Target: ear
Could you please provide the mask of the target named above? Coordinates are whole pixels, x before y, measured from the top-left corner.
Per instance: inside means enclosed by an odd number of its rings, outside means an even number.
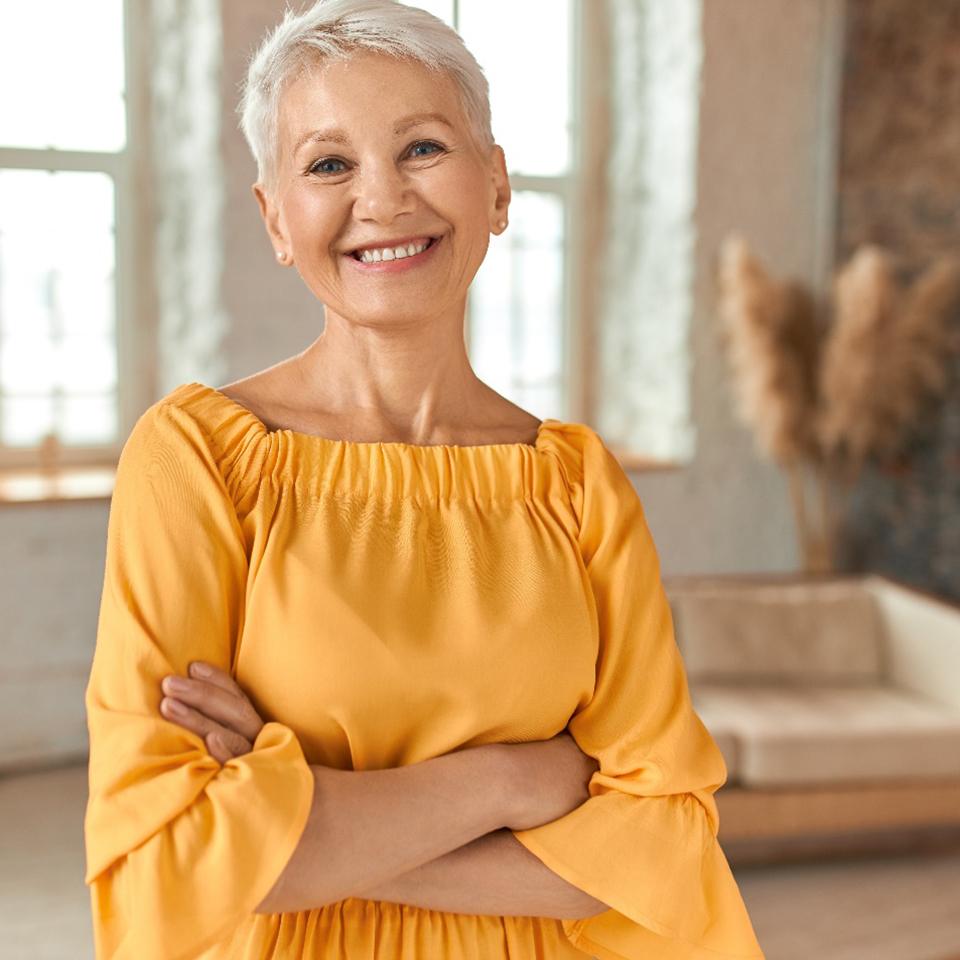
[[[503,148],[498,144],[493,144],[490,154],[491,200],[490,217],[490,231],[498,233],[503,232],[499,222],[508,220],[508,210],[511,198],[511,188]]]
[[[258,182],[252,185],[252,190],[256,198],[271,243],[278,254],[282,252],[286,254],[288,259],[292,256],[289,247],[289,241],[284,228],[281,213],[270,192],[263,183]]]

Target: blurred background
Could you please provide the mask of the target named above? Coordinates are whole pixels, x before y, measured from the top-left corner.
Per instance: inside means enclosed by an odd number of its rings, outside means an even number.
[[[718,794],[722,842],[769,960],[947,960],[960,958],[960,254],[960,0],[419,0],[460,32],[489,77],[494,134],[505,149],[513,191],[509,230],[495,238],[471,290],[466,335],[476,374],[535,416],[587,422],[602,433],[639,490],[656,543],[697,710],[723,750],[730,776]],[[0,952],[12,958],[92,958],[83,845],[87,743],[83,696],[95,639],[113,466],[134,421],[157,398],[188,380],[220,386],[300,352],[322,332],[323,310],[295,272],[277,267],[250,188],[257,173],[234,114],[248,56],[285,9],[282,0],[6,0],[0,7],[0,564]]]

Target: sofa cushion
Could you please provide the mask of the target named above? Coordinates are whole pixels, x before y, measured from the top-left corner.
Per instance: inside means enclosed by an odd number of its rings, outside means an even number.
[[[736,739],[735,770],[728,768],[728,781],[756,787],[911,777],[960,777],[960,711],[903,689],[886,686],[736,686],[725,683],[691,685],[691,697],[694,708],[723,751],[723,737]]]
[[[678,642],[690,679],[711,682],[879,684],[883,680],[884,625],[874,596],[857,582],[843,581],[819,583],[728,585],[668,593]]]

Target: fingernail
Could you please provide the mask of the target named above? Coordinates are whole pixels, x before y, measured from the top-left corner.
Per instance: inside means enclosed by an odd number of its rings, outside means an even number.
[[[189,683],[182,678],[176,676],[172,676],[165,679],[164,684],[165,689],[175,692],[187,692],[190,688]]]
[[[208,665],[198,662],[192,664],[190,670],[194,675],[202,677],[208,677],[212,676],[212,671]]]
[[[186,710],[182,704],[175,700],[167,698],[164,702],[167,709],[172,713],[185,716],[186,714]]]

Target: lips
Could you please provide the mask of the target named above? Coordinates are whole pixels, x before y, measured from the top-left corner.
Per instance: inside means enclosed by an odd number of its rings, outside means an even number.
[[[439,254],[435,252],[443,242],[447,234],[443,234],[436,238],[427,238],[427,245],[418,253],[391,260],[365,260],[352,254],[341,254],[344,258],[350,260],[350,265],[344,269],[353,271],[362,276],[382,276],[387,277],[414,272],[433,262]]]

